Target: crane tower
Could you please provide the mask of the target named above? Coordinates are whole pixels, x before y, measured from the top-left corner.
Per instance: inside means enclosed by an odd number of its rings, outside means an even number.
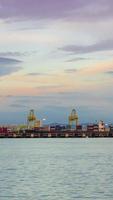
[[[33,108],[31,111],[30,109],[29,115],[28,113],[27,120],[28,128],[33,128],[36,120],[36,117],[34,113],[34,112]]]
[[[78,115],[75,109],[74,108],[68,118],[70,128],[71,126],[71,129],[73,125],[77,126],[78,124],[78,118],[79,120]]]
[[[34,111],[35,110],[31,109],[27,117],[27,125],[29,129],[36,128],[42,127],[41,126],[41,120],[37,119],[34,113]]]

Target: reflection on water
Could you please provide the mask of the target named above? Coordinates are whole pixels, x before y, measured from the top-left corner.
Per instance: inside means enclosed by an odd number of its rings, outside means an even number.
[[[82,139],[72,138],[74,139],[61,139],[55,138],[57,139],[1,139],[0,142],[0,200],[65,200],[84,199],[113,200],[113,139],[104,138],[90,139],[86,138]]]

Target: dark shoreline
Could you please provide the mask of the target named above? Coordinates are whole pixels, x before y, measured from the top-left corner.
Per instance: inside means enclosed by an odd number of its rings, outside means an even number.
[[[86,132],[68,131],[64,131],[56,132],[57,131],[51,132],[42,132],[26,131],[28,132],[21,131],[23,132],[16,133],[10,132],[12,133],[4,133],[0,134],[0,138],[88,138],[86,137],[91,138],[112,138],[113,136],[113,132],[90,132],[86,131]]]

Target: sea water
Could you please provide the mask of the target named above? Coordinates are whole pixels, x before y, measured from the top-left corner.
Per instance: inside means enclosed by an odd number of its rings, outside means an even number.
[[[101,200],[113,200],[113,138],[63,138],[55,138],[46,139],[38,138],[36,139],[0,139],[0,200],[69,200],[82,199],[84,200],[88,199]]]

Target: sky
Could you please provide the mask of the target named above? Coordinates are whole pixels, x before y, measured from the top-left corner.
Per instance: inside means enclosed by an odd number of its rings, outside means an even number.
[[[66,123],[68,122],[68,116],[73,108],[75,108],[79,116],[79,122],[82,123],[93,122],[101,120],[105,121],[107,123],[113,123],[113,58],[113,0],[37,0],[0,0],[0,123],[6,123],[13,124],[26,123],[26,118],[30,109],[34,109],[38,119],[46,119],[45,123],[55,122]]]

